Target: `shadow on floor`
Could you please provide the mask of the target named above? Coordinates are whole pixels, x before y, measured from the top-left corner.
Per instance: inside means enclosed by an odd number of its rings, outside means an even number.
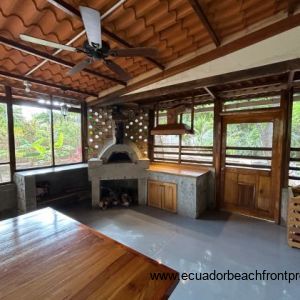
[[[121,223],[118,225],[122,226],[122,221],[120,217],[127,215],[133,218],[142,222],[146,221],[152,224],[155,223],[170,227],[170,226],[174,227],[174,230],[188,230],[193,232],[216,237],[222,233],[228,221],[231,221],[231,214],[226,212],[210,211],[206,212],[198,219],[194,219],[167,212],[160,209],[144,206],[132,206],[129,208],[114,207],[103,211],[99,209],[92,209],[90,202],[73,203],[70,205],[56,205],[51,207],[56,209],[69,216],[87,225],[92,226],[98,222],[101,218],[110,219],[117,219]],[[123,226],[126,226],[125,222]],[[205,224],[205,226],[200,226]]]

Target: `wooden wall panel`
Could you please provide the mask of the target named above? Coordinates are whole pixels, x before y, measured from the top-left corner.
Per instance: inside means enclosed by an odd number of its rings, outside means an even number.
[[[177,193],[176,188],[177,188],[176,184],[174,184],[164,183],[164,197],[162,203],[162,208],[168,211],[173,212],[175,213],[177,210]]]
[[[148,183],[148,205],[154,207],[158,208],[162,208],[162,190],[161,185],[157,182],[149,180]]]
[[[233,204],[237,204],[238,202],[238,174],[234,172],[225,171],[225,182],[224,199],[224,203]]]
[[[257,204],[257,208],[261,210],[267,211],[271,211],[272,206],[272,202],[271,183],[271,177],[261,176],[260,175],[258,182],[258,187]]]
[[[245,184],[255,185],[256,183],[256,173],[252,174],[239,174],[238,177],[238,183]]]
[[[253,209],[255,208],[256,188],[255,183],[253,184],[242,183],[238,183],[238,204],[240,207],[244,207],[248,209]]]

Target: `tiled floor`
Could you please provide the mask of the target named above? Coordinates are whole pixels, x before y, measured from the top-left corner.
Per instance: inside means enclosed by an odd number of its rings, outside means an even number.
[[[181,272],[224,272],[228,270],[235,272],[253,272],[266,270],[270,272],[300,272],[300,250],[292,249],[287,246],[286,239],[286,228],[270,223],[236,215],[230,215],[223,213],[211,213],[198,220],[194,220],[147,207],[138,207],[131,209],[113,209],[105,211],[93,210],[88,207],[78,206],[79,207],[65,208],[60,210],[66,214],[92,227],[130,247]],[[284,281],[186,281],[179,284],[173,293],[171,299],[202,299],[206,300],[217,299],[253,299],[257,300],[266,299],[270,300],[285,299],[300,299],[300,279],[290,284]]]

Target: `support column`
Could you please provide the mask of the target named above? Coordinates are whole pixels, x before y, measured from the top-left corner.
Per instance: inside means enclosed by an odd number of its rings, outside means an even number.
[[[15,149],[14,127],[13,110],[13,103],[12,92],[11,87],[7,86],[5,86],[5,91],[7,103],[7,107],[8,127],[9,149],[10,157],[10,166],[11,178],[13,179],[16,168]]]
[[[155,115],[154,110],[149,110],[149,116],[148,114],[149,119],[148,134],[148,157],[150,161],[153,161],[154,153],[153,155],[154,145],[154,137],[155,136],[151,135],[151,131],[154,127],[154,121]]]
[[[88,160],[88,153],[87,148],[88,150],[87,135],[87,130],[88,132],[87,125],[87,106],[86,102],[85,102],[81,104],[81,127],[82,145],[82,160],[85,164]]]
[[[101,195],[100,184],[101,181],[97,178],[92,180],[92,207],[94,208],[98,208],[99,206],[100,199]]]
[[[289,174],[290,151],[291,137],[292,117],[293,101],[293,88],[288,89],[290,90],[286,90],[282,91],[281,96],[281,103],[282,115],[284,130],[283,142],[282,157],[283,161],[282,170],[282,187],[284,188],[288,188]]]
[[[222,100],[218,98],[217,97],[214,101],[214,135],[213,156],[213,165],[215,169],[215,206],[218,207],[220,199],[220,195],[221,175],[221,162],[222,156],[221,158],[222,152],[222,122],[220,113],[222,112]]]
[[[146,205],[147,203],[147,179],[145,178],[141,178],[143,179],[138,179],[138,204],[141,205]]]

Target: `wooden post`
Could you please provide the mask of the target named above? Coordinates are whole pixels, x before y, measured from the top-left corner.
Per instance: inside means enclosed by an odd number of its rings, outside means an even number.
[[[215,203],[218,209],[220,203],[220,199],[221,193],[220,194],[221,182],[221,171],[222,149],[222,121],[221,117],[222,107],[222,100],[218,98],[214,100],[214,132],[213,153],[213,165],[215,169]]]
[[[151,135],[151,131],[154,127],[155,111],[152,109],[150,109],[148,113],[148,121],[149,119],[148,128],[148,157],[150,161],[153,161],[154,155],[154,135]]]
[[[7,103],[7,108],[8,128],[9,147],[10,159],[10,167],[11,177],[12,179],[16,169],[15,147],[14,129],[13,110],[13,106],[12,91],[10,86],[5,86],[5,91]]]
[[[156,109],[156,122],[155,126],[158,126],[159,124],[159,104],[157,104],[156,107],[155,111]]]
[[[87,104],[88,103],[85,102],[81,103],[81,131],[82,149],[82,162],[86,163],[88,159],[87,146]]]
[[[293,88],[288,89],[290,90],[286,90],[282,91],[281,95],[281,99],[280,103],[282,111],[282,118],[284,130],[283,133],[283,138],[282,161],[283,165],[281,174],[282,176],[282,188],[288,188],[289,174],[290,151],[291,145],[291,140],[292,120],[293,98]]]
[[[182,152],[181,154],[182,150],[182,136],[180,133],[179,138],[179,142],[178,157],[178,163],[181,164],[181,158]],[[183,120],[183,115],[181,112],[180,117],[180,124],[182,124]]]
[[[193,135],[194,133],[194,111],[195,107],[194,102],[194,96],[192,100],[191,113],[191,131]]]
[[[52,165],[55,166],[55,156],[54,143],[55,145],[54,140],[54,125],[53,110],[53,106],[52,108],[53,102],[53,98],[51,94],[50,97],[51,107],[50,112],[51,128],[51,147],[52,161]]]

